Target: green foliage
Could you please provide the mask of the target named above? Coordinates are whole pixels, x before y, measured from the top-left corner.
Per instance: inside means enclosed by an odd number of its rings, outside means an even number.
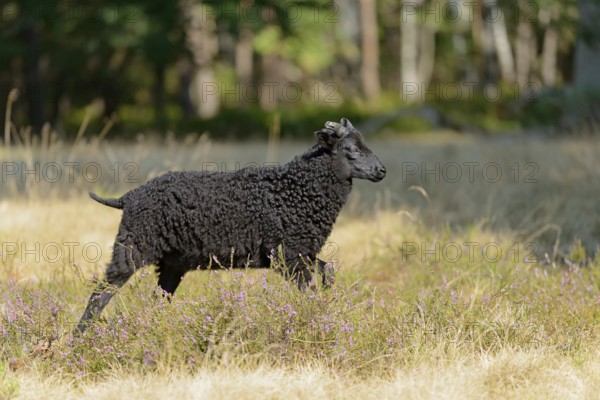
[[[114,135],[127,138],[147,129],[162,135],[169,130],[182,135],[205,128],[215,136],[244,137],[266,131],[265,117],[275,111],[284,112],[296,121],[311,108],[319,108],[327,115],[333,105],[338,119],[349,108],[360,109],[361,117],[377,116],[389,110],[386,96],[393,97],[396,110],[405,106],[400,95],[398,44],[403,8],[395,1],[380,1],[377,5],[380,51],[379,70],[385,93],[380,100],[362,100],[360,27],[352,26],[360,23],[358,3],[343,5],[326,0],[304,1],[202,1],[201,17],[204,22],[214,18],[218,53],[213,61],[217,83],[232,89],[239,81],[236,71],[236,46],[243,35],[251,36],[253,55],[249,62],[252,66],[251,84],[258,86],[273,75],[273,68],[279,71],[273,80],[291,81],[305,92],[310,92],[315,81],[335,86],[335,103],[310,95],[299,103],[279,99],[276,107],[262,107],[258,102],[244,98],[235,102],[223,96],[221,113],[209,121],[199,121],[185,99],[192,76],[184,77],[186,68],[194,68],[190,41],[198,41],[188,30],[190,22],[183,10],[187,6],[197,11],[198,2],[122,1],[113,0],[97,3],[75,3],[61,0],[39,1],[20,0],[1,4],[0,11],[4,18],[0,33],[0,110],[5,110],[7,91],[17,85],[22,94],[14,105],[12,119],[16,126],[36,125],[36,106],[40,108],[42,122],[47,121],[65,137],[75,137],[89,103],[102,98],[102,117],[91,122],[90,132],[99,132],[110,117],[119,116]],[[449,100],[438,92],[434,100],[423,99],[425,104],[435,103],[449,117],[470,130],[498,132],[561,122],[569,104],[592,101],[583,93],[556,96],[569,98],[566,102],[541,93],[539,104],[525,104],[499,80],[495,59],[480,54],[474,35],[474,3],[461,4],[462,19],[451,13],[447,2],[431,0],[417,10],[417,19],[422,26],[435,31],[435,64],[429,90],[436,92],[436,85],[459,82],[497,84],[507,91],[498,100],[490,101],[480,95],[459,101]],[[516,44],[519,22],[530,23],[538,42],[531,74],[531,81],[539,82],[541,49],[547,30],[553,28],[558,36],[558,86],[568,83],[578,29],[577,1],[544,0],[536,2],[499,2],[512,46]],[[422,130],[427,124],[415,120],[395,125],[399,132]],[[252,123],[247,131],[242,123],[232,123],[233,109],[245,109],[238,114]],[[585,40],[593,40],[593,33],[583,29],[580,33]],[[264,64],[270,56],[275,64],[266,69]]]
[[[524,105],[521,112],[525,126],[544,126],[552,133],[571,135],[588,135],[600,132],[596,115],[598,106],[600,102],[600,91],[592,89],[565,88],[567,89],[545,89],[532,101]]]
[[[331,65],[334,61],[336,52],[335,43],[332,39],[334,24],[315,24],[313,14],[305,7],[300,7],[293,24],[295,34],[286,36],[280,26],[267,26],[256,34],[254,45],[259,54],[276,54],[290,61],[309,74],[314,74]]]

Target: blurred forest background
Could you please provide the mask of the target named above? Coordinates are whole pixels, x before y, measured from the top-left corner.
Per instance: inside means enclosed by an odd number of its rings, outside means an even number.
[[[275,121],[285,136],[306,135],[325,120],[345,116],[359,122],[365,131],[419,132],[437,128],[489,133],[526,131],[553,134],[592,134],[600,130],[600,72],[600,1],[594,0],[437,0],[235,1],[181,0],[172,2],[155,0],[121,1],[11,0],[0,2],[0,109],[4,132],[26,130],[34,136],[48,129],[68,138],[76,135],[83,121],[97,132],[127,139],[141,132],[183,134],[209,132],[212,137],[265,137]]]

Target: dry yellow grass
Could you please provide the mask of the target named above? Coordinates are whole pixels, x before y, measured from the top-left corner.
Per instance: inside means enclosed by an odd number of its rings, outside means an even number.
[[[203,368],[193,374],[171,371],[162,371],[158,373],[136,374],[116,369],[111,377],[93,382],[74,382],[57,377],[39,376],[34,373],[22,373],[15,376],[20,382],[19,399],[100,399],[105,400],[129,398],[160,399],[170,398],[185,399],[212,399],[235,398],[240,400],[261,398],[280,399],[478,399],[486,398],[505,399],[595,399],[600,388],[600,376],[596,373],[600,367],[600,356],[597,351],[585,361],[578,364],[549,349],[541,349],[527,352],[507,350],[495,355],[483,355],[454,360],[440,360],[435,364],[427,364],[414,368],[398,370],[387,378],[371,377],[367,379],[334,374],[319,366],[302,366],[292,369],[280,369],[269,367],[259,367],[248,370],[234,365]]]

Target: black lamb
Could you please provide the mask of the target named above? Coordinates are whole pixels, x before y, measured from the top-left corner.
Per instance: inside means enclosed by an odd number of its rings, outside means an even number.
[[[214,258],[233,267],[270,267],[274,261],[283,266],[284,274],[293,278],[301,290],[311,282],[311,269],[315,267],[321,274],[324,287],[333,283],[333,274],[323,261],[316,257],[329,235],[340,211],[351,191],[353,178],[366,179],[376,182],[384,178],[386,169],[365,143],[363,136],[346,118],[342,118],[341,123],[327,122],[324,128],[316,132],[317,144],[285,165],[274,167],[248,168],[233,172],[170,172],[128,192],[118,199],[104,199],[92,193],[91,197],[102,204],[124,210],[115,242],[111,261],[107,268],[104,280],[98,284],[90,298],[78,327],[83,332],[90,320],[98,316],[114,294],[139,268],[152,264],[157,266],[158,284],[165,292],[172,295],[187,271],[208,268]]]

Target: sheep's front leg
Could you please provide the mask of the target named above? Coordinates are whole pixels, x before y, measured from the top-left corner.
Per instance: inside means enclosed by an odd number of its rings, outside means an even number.
[[[91,321],[97,318],[119,288],[123,286],[135,271],[135,267],[133,263],[133,252],[131,248],[120,245],[116,245],[113,253],[112,260],[106,271],[104,280],[97,285],[89,299],[88,303],[75,332],[77,334],[84,332],[87,328]]]
[[[312,287],[312,275],[308,266],[300,259],[294,259],[292,260],[287,260],[286,264],[288,267],[288,272],[290,277],[296,284],[301,291],[305,291],[307,287]]]
[[[107,274],[106,279],[98,284],[91,295],[86,308],[77,327],[78,332],[82,332],[86,330],[91,320],[96,319],[114,295],[118,289],[124,285],[131,275],[128,273],[126,274]]]

